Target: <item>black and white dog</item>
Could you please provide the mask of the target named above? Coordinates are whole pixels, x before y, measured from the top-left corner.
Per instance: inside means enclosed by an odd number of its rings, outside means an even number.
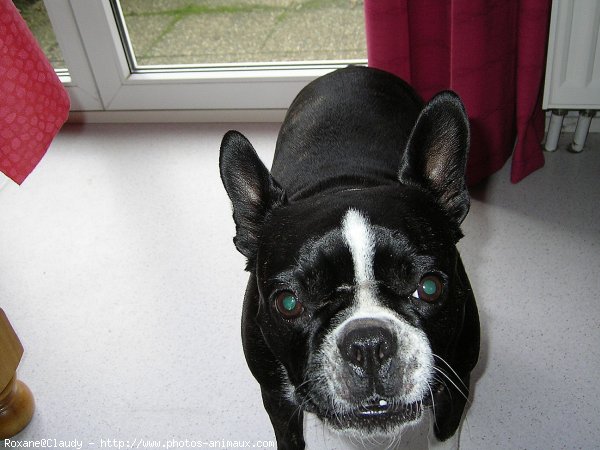
[[[469,390],[469,379],[479,354],[479,321],[474,297],[455,244],[462,236],[460,225],[469,210],[469,197],[464,178],[469,141],[468,119],[460,99],[452,92],[441,92],[425,105],[409,85],[389,73],[366,67],[347,67],[317,79],[302,90],[289,109],[278,138],[271,173],[266,168],[247,139],[234,130],[223,137],[220,158],[221,177],[232,204],[236,227],[235,246],[247,259],[247,270],[250,274],[243,307],[242,336],[247,363],[261,387],[264,404],[273,425],[279,449],[304,449],[303,412],[313,413],[333,429],[361,438],[399,435],[405,426],[421,419],[425,410],[433,412],[435,438],[444,442],[457,432]]]

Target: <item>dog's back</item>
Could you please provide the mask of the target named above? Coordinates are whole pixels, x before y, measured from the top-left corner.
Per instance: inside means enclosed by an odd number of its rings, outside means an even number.
[[[386,72],[354,66],[334,72],[313,82],[299,93],[289,109],[278,138],[272,169],[273,178],[286,191],[289,200],[297,200],[305,198],[316,192],[321,193],[330,189],[357,188],[377,185],[397,181],[399,159],[423,104],[422,100],[408,84]]]

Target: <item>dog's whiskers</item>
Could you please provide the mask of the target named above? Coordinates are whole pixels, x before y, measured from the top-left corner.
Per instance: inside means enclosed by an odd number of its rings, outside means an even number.
[[[433,393],[430,384],[428,384],[429,392],[430,390],[431,399],[432,413],[433,417],[432,419],[434,427],[437,426],[437,422],[435,408],[435,402]]]
[[[432,368],[448,380],[452,385],[465,399],[469,404],[471,402],[470,401],[468,397],[468,389],[466,395],[463,391],[450,377],[449,375],[440,368],[439,368],[435,366]],[[447,384],[445,388],[448,388]]]
[[[461,384],[465,389],[468,393],[469,389],[467,385],[464,383],[462,379],[447,361],[440,356],[432,352],[432,356],[439,359],[441,361],[447,366],[454,375],[455,376],[457,380],[459,380]]]

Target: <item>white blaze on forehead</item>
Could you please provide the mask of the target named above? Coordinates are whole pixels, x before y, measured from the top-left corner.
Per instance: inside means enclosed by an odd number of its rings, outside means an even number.
[[[374,281],[373,265],[373,261],[375,250],[375,242],[372,229],[368,219],[355,209],[349,209],[342,220],[342,231],[346,242],[350,250],[354,266],[355,283],[358,285]]]
[[[373,263],[375,252],[375,237],[373,228],[366,217],[358,211],[354,209],[349,209],[342,220],[342,233],[351,253],[354,269],[354,274],[356,290],[356,299],[358,306],[364,308],[376,304],[375,278],[374,274]]]

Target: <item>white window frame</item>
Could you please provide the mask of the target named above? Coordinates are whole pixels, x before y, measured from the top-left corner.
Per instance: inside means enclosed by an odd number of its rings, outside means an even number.
[[[89,119],[94,117],[102,119],[103,115],[92,112],[112,112],[112,116],[141,122],[155,117],[178,121],[187,119],[272,121],[282,119],[285,111],[299,90],[315,78],[349,63],[364,64],[363,60],[315,63],[290,67],[249,68],[243,67],[215,68],[207,71],[189,66],[178,66],[178,70],[163,71],[149,70],[138,73],[131,71],[109,0],[44,0],[48,13],[70,75],[61,77],[72,98],[72,110],[86,112],[82,117]],[[194,114],[182,114],[185,110]]]

